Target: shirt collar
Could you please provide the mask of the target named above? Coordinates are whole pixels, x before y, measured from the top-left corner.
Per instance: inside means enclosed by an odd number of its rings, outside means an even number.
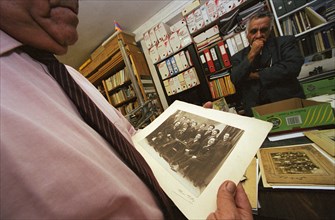
[[[2,30],[0,30],[0,56],[1,56],[6,53],[17,48],[18,47],[22,46],[23,44],[12,37]]]

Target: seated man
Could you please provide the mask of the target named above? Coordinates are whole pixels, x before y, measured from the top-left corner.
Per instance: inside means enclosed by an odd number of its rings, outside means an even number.
[[[302,88],[297,79],[304,61],[301,55],[294,36],[284,36],[273,38],[269,37],[271,32],[273,21],[273,17],[269,12],[263,11],[251,17],[247,26],[247,36],[250,46],[245,48],[234,55],[231,59],[232,64],[231,79],[236,88],[237,92],[241,95],[242,103],[245,111],[245,115],[252,116],[252,107],[264,104],[278,101],[294,97],[305,98]]]
[[[77,39],[78,9],[78,0],[59,1],[51,0],[11,0],[9,1],[0,1],[0,64],[1,70],[0,107],[1,144],[0,177],[1,181],[0,194],[0,207],[1,219],[164,219],[184,219],[173,204],[169,205],[165,194],[158,194],[159,186],[151,187],[155,180],[154,176],[145,176],[140,174],[139,170],[143,170],[150,174],[150,170],[134,149],[131,138],[135,130],[119,111],[112,107],[94,86],[78,72],[72,68],[61,65],[51,65],[58,68],[48,68],[45,64],[27,54],[27,45],[47,56],[42,58],[55,62],[46,51],[60,55],[66,53],[68,46],[74,44]],[[227,179],[219,188],[217,196],[217,209],[208,215],[208,219],[253,219],[250,204],[241,184],[237,185]],[[85,108],[98,110],[89,118],[83,114]],[[80,99],[71,99],[75,94],[68,92],[71,88],[77,88],[76,94],[83,94]],[[108,125],[108,129],[100,129],[88,120]],[[85,96],[86,103],[91,107],[74,105]],[[67,77],[59,84],[56,79]],[[121,147],[127,147],[127,151],[120,151]],[[99,112],[102,117],[93,119]],[[135,161],[140,165],[136,167],[132,165]],[[112,131],[108,136],[106,131]]]

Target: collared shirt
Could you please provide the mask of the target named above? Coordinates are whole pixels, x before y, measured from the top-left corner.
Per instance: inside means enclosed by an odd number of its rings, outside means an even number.
[[[1,218],[8,219],[150,219],[162,219],[163,215],[152,193],[147,187],[121,160],[102,137],[83,121],[77,109],[58,84],[48,73],[47,68],[42,64],[34,60],[19,49],[22,44],[0,30],[0,63],[1,149],[0,167],[1,171],[1,185],[0,189],[1,203]],[[74,79],[116,126],[130,142],[135,130],[121,114],[111,106],[92,84],[74,69],[66,66]]]

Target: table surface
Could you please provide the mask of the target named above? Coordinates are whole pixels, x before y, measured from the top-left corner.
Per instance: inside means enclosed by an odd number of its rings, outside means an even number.
[[[257,214],[254,215],[254,219],[314,219],[335,219],[335,190],[323,190],[289,189],[278,189],[264,188],[261,180],[260,179],[258,191],[258,198],[260,205]],[[297,144],[312,143],[309,139],[305,137],[296,138],[273,142],[267,140],[263,143],[262,148]]]

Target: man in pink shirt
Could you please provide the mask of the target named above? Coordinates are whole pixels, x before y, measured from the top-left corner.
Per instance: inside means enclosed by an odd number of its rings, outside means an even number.
[[[1,176],[0,194],[1,198],[0,219],[163,219],[163,213],[151,191],[121,159],[104,138],[83,121],[77,109],[55,80],[50,75],[45,65],[34,60],[20,49],[21,45],[28,45],[60,55],[66,53],[68,47],[77,41],[78,2],[69,0],[0,0],[0,45],[1,121],[1,158],[0,162]],[[241,185],[237,186],[230,181],[225,181],[218,191],[217,210],[209,215],[209,219],[236,218],[252,219],[250,204]],[[84,91],[130,143],[135,130],[125,118],[107,102],[94,86],[75,70],[67,66],[69,73]]]

